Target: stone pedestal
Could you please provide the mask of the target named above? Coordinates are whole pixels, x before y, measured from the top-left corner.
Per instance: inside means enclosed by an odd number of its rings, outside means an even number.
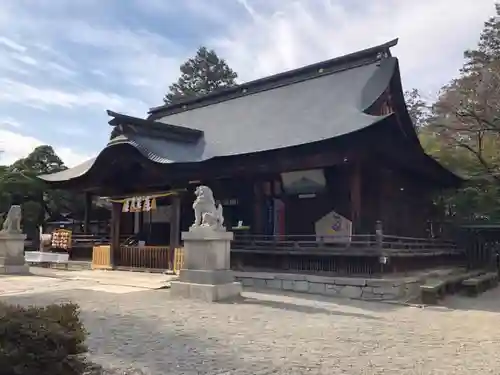
[[[208,228],[199,227],[187,232],[182,232],[182,238],[184,242],[184,269],[180,270],[179,280],[171,282],[171,293],[175,296],[212,302],[231,298],[239,296],[242,290],[241,283],[234,281],[234,277],[230,267],[230,243],[233,238],[233,232],[219,231]]]
[[[26,238],[26,235],[21,233],[10,233],[0,232],[0,274],[25,274],[29,273],[29,266],[26,264],[24,254],[24,242]]]

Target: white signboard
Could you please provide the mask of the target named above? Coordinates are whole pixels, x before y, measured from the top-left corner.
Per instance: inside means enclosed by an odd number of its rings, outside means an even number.
[[[339,214],[334,211],[331,211],[315,223],[315,232],[318,241],[329,242],[345,242],[351,240],[352,232],[352,222],[346,218]]]

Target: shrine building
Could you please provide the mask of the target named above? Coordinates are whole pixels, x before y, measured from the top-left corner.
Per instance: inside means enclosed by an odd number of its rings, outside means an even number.
[[[374,235],[378,225],[385,235],[418,238],[430,238],[429,222],[434,216],[433,195],[443,190],[459,186],[462,180],[424,152],[405,105],[398,60],[389,50],[398,43],[394,41],[343,56],[245,83],[200,97],[150,109],[145,119],[109,111],[111,130],[115,136],[97,156],[71,169],[39,177],[54,188],[85,191],[88,205],[93,196],[108,197],[112,203],[111,244],[115,256],[127,238],[134,238],[145,246],[180,246],[180,231],[187,231],[193,220],[192,204],[194,188],[201,184],[209,186],[223,206],[226,226],[235,232],[235,244],[240,236],[254,240],[267,238],[269,247],[280,241],[334,242],[351,241],[355,236]]]

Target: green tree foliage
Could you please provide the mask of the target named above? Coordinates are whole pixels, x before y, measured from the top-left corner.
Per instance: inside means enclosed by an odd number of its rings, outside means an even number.
[[[204,95],[215,91],[222,88],[229,87],[237,85],[236,81],[237,75],[228,65],[224,59],[219,58],[214,50],[209,50],[205,47],[200,47],[194,57],[189,59],[180,66],[181,75],[177,82],[173,84],[169,87],[169,91],[164,98],[165,104],[172,104],[187,99]]]
[[[23,230],[31,237],[35,237],[38,226],[43,224],[46,218],[57,216],[64,212],[70,212],[82,215],[84,209],[82,197],[66,191],[48,189],[42,181],[35,177],[41,174],[54,173],[67,168],[51,147],[46,145],[37,147],[26,157],[18,160],[10,166],[0,166],[0,213],[5,214],[12,204],[21,204],[23,211]]]
[[[467,167],[467,177],[495,180],[500,184],[500,157],[498,145],[500,141],[500,123],[498,119],[500,107],[500,75],[499,65],[496,73],[487,79],[483,76],[488,72],[475,73],[470,75],[465,75],[455,80],[445,87],[433,108],[433,117],[429,124],[433,130],[443,141],[443,145],[449,152],[454,152],[457,156],[464,152],[469,156]]]
[[[500,141],[500,5],[496,3],[496,14],[487,21],[481,33],[478,46],[464,53],[465,60],[461,75],[444,87],[433,109],[432,127],[444,140],[448,141],[448,147],[468,153],[473,164],[469,177],[483,178],[500,183],[500,150],[498,146]]]
[[[496,14],[487,21],[481,33],[477,47],[464,52],[464,64],[459,77],[453,80],[442,89],[427,118],[419,134],[423,148],[447,167],[468,179],[463,189],[454,194],[443,196],[441,201],[446,203],[448,214],[460,220],[468,220],[487,219],[500,221],[500,5],[496,4]]]

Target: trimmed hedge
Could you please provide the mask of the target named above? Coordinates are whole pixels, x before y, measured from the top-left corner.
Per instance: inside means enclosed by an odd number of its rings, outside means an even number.
[[[80,375],[84,373],[88,365],[84,354],[88,351],[85,342],[87,333],[79,317],[79,306],[74,304],[49,305],[45,307],[37,307],[33,306],[27,307],[8,305],[0,302],[0,373],[7,375]]]

